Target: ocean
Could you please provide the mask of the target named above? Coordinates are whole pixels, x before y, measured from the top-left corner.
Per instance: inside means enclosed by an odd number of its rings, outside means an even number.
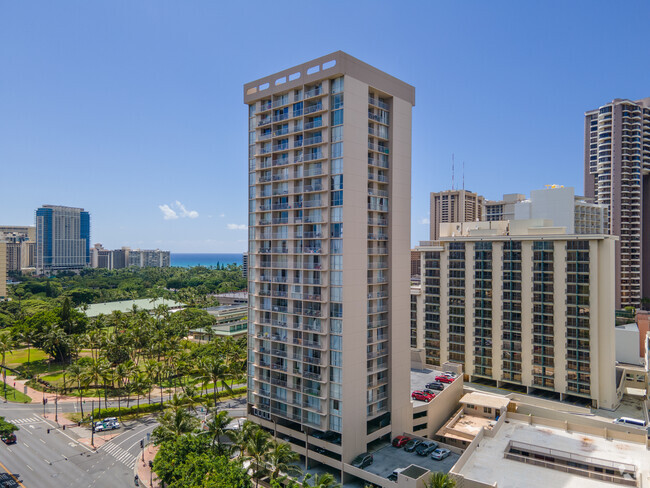
[[[234,254],[236,253],[171,253],[171,266],[182,267],[207,266],[205,267],[216,266],[217,264],[224,265],[232,264],[241,265],[242,263],[242,253]]]

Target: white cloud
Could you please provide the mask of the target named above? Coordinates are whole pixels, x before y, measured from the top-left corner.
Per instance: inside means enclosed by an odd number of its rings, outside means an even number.
[[[164,220],[170,220],[177,219],[178,217],[177,213],[168,205],[167,204],[163,204],[158,206],[161,211],[162,211]]]
[[[164,204],[158,206],[162,213],[165,220],[171,220],[181,218],[187,218],[194,219],[199,217],[199,213],[194,210],[187,210],[181,202],[177,200],[170,205]]]
[[[222,213],[220,215],[221,218],[225,217],[225,215],[226,214]]]
[[[419,224],[424,225],[429,225],[430,223],[430,219],[425,217],[426,218],[419,219]]]
[[[181,202],[177,200],[175,203],[181,214],[181,217],[187,217],[191,219],[195,219],[199,216],[198,212],[193,210],[188,211]]]
[[[246,230],[247,226],[244,224],[227,224],[227,228],[230,230]]]

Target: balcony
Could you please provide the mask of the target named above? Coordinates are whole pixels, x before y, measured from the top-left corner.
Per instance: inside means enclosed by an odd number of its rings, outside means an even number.
[[[320,101],[319,103],[313,105],[307,106],[304,109],[304,114],[306,115],[317,112],[323,110],[323,105]]]
[[[369,104],[380,108],[384,110],[389,110],[389,105],[384,102],[383,102],[376,98],[369,96],[368,101]]]

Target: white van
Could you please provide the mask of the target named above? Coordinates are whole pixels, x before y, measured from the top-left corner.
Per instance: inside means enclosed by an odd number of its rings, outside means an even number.
[[[646,422],[642,420],[626,417],[621,417],[614,420],[613,423],[624,425],[628,425],[638,427],[646,427]]]

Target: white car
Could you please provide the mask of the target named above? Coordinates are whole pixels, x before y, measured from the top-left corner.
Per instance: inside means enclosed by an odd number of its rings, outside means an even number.
[[[445,448],[436,448],[431,454],[431,458],[435,460],[441,460],[449,456],[450,454],[450,450]]]

